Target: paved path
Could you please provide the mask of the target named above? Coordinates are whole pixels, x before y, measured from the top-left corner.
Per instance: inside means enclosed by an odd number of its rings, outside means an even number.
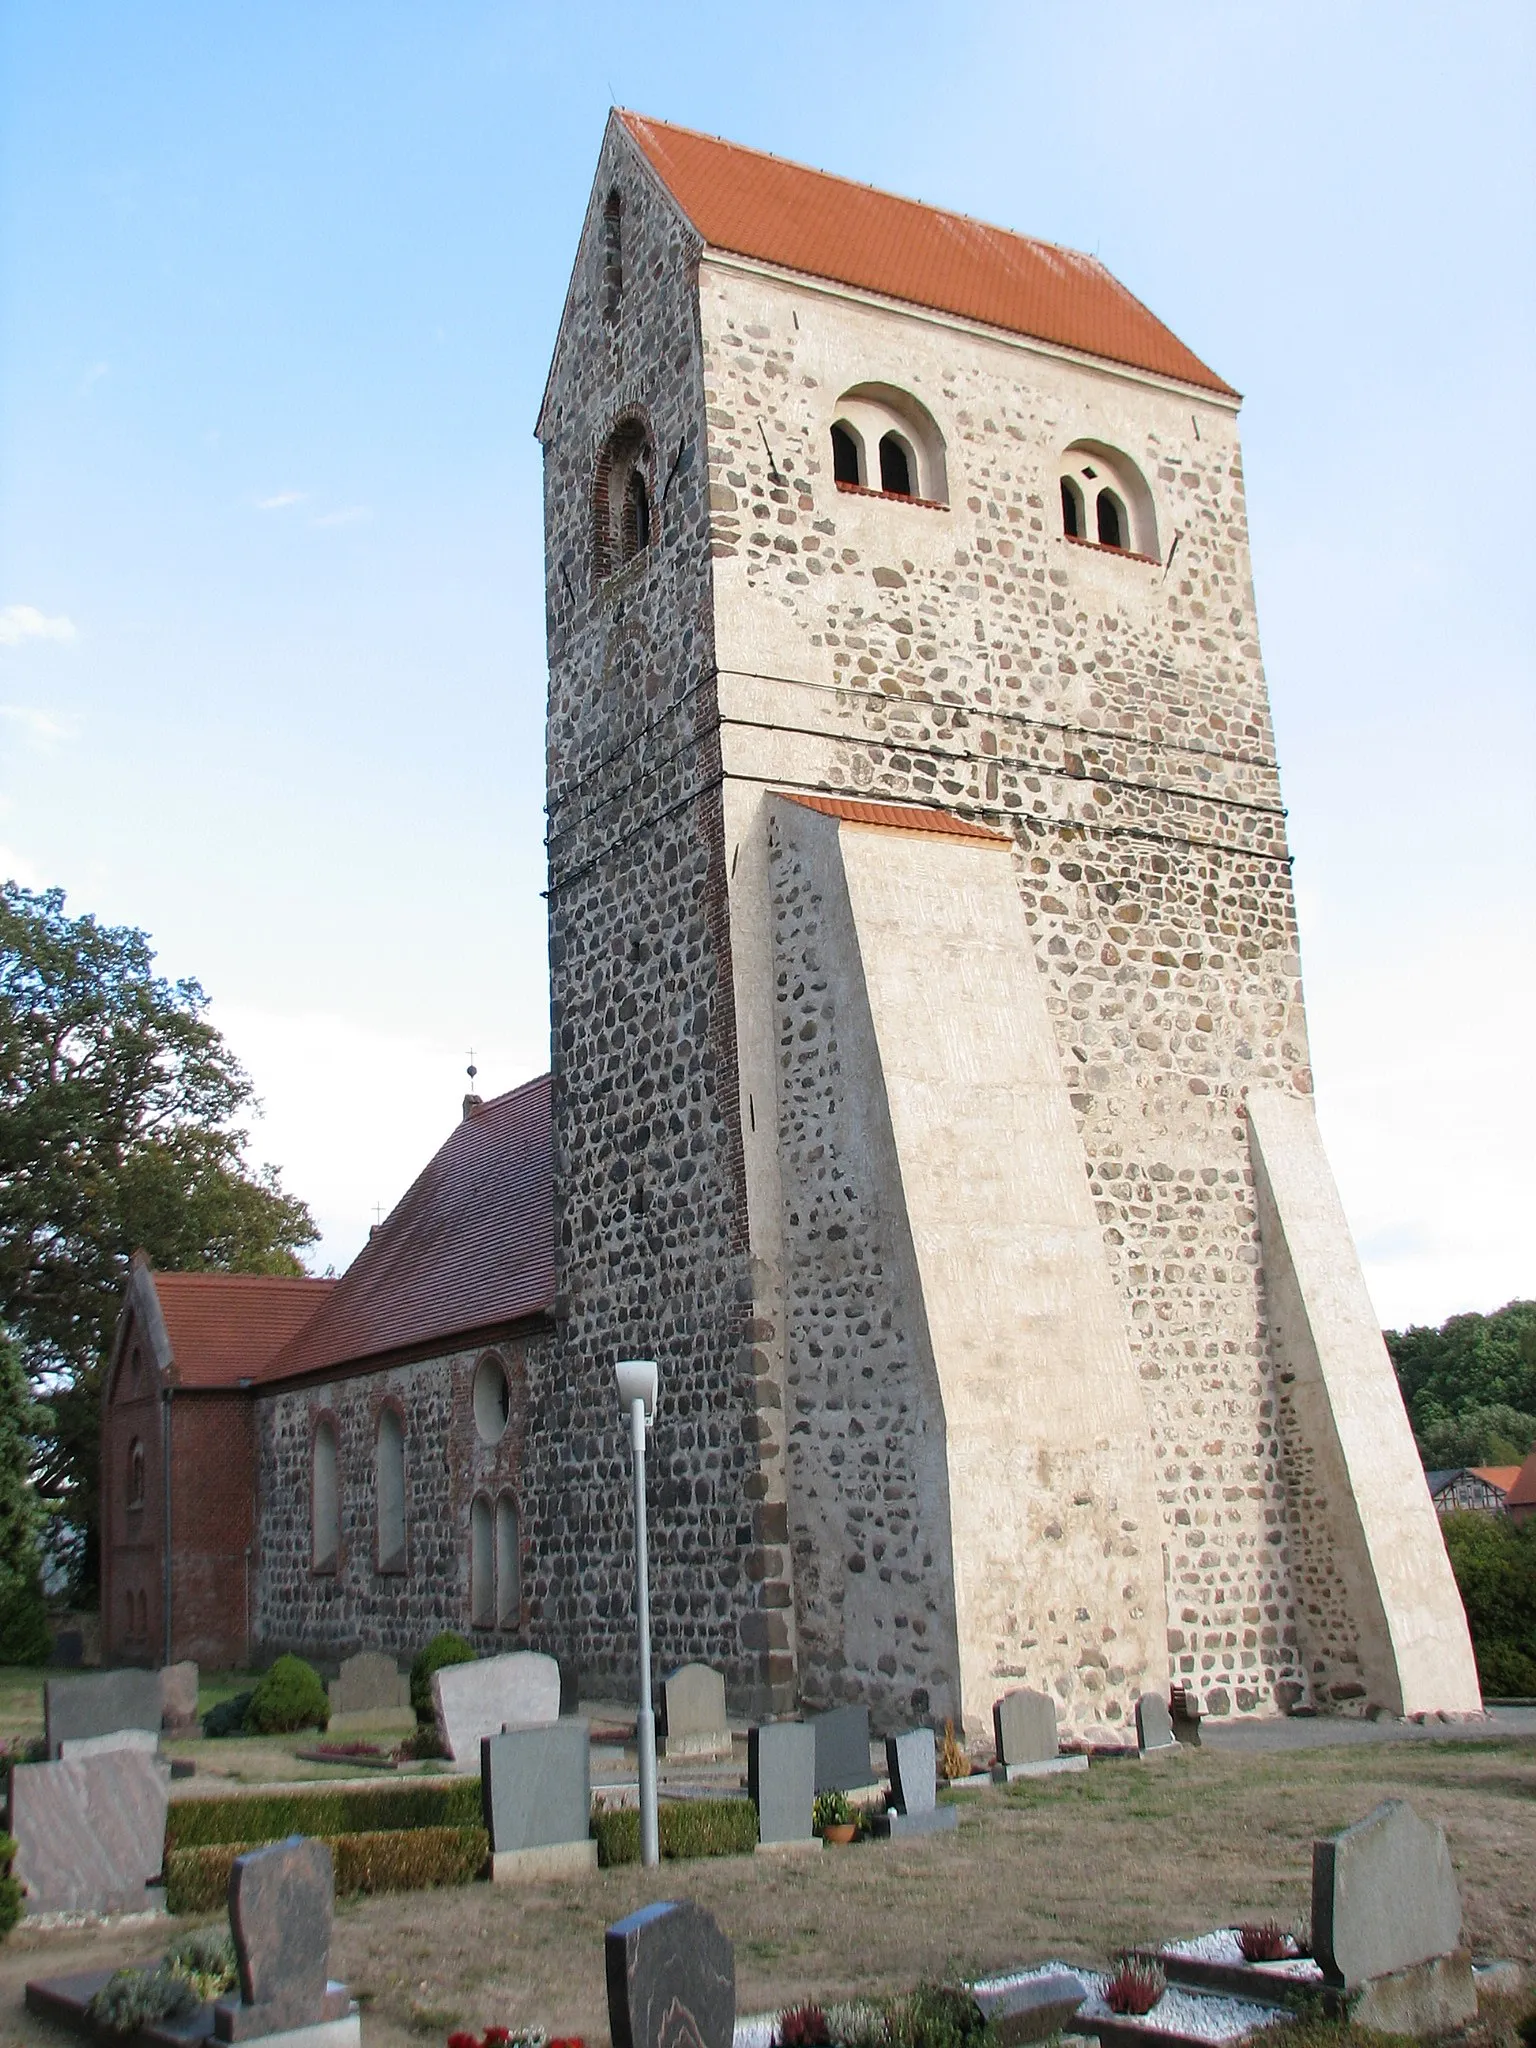
[[[1201,1728],[1202,1746],[1236,1752],[1266,1752],[1397,1741],[1475,1741],[1517,1737],[1536,1737],[1536,1707],[1494,1707],[1481,1720],[1459,1719],[1445,1723],[1434,1717],[1423,1724],[1386,1718],[1370,1721],[1328,1716],[1221,1722],[1205,1719]]]

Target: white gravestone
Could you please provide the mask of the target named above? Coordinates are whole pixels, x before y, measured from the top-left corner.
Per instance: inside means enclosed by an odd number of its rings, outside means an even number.
[[[724,1675],[702,1663],[692,1663],[679,1668],[666,1679],[663,1687],[666,1742],[665,1754],[669,1758],[728,1758],[731,1753],[731,1739],[727,1720]]]
[[[560,1678],[556,1659],[539,1653],[514,1652],[439,1669],[431,1678],[434,1714],[438,1736],[447,1755],[461,1768],[479,1770],[481,1741],[510,1728],[543,1725],[559,1720]]]

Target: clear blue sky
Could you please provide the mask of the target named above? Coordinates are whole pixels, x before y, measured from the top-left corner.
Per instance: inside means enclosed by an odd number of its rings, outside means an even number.
[[[470,1044],[491,1092],[544,1067],[541,509],[534,417],[605,114],[612,100],[1094,252],[1240,389],[1261,620],[1296,857],[1310,1013],[1324,1127],[1383,1320],[1431,1319],[1536,1291],[1531,591],[1532,13],[1527,5],[1055,6],[567,7],[292,0],[9,0],[0,55],[0,867],[153,935],[166,971],[199,976],[268,1106],[255,1139],[326,1226],[318,1263],[344,1264],[453,1121]]]

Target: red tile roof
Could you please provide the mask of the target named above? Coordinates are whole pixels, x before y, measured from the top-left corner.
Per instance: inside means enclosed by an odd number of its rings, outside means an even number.
[[[938,809],[806,794],[778,790],[775,795],[809,809],[853,823],[977,841],[1004,847],[1012,845],[1009,835],[983,827]]]
[[[1533,1449],[1519,1469],[1516,1477],[1506,1492],[1505,1507],[1536,1506],[1536,1449]]]
[[[219,1273],[154,1273],[150,1275],[172,1349],[171,1382],[179,1388],[221,1389],[265,1377],[276,1354],[310,1320],[338,1283],[334,1279]]]
[[[1500,1466],[1498,1467],[1478,1467],[1468,1468],[1475,1475],[1500,1492],[1507,1494],[1518,1478],[1522,1468],[1518,1466]]]
[[[709,246],[1164,375],[1229,397],[1237,395],[1094,258],[627,111],[619,118],[686,216]]]
[[[308,1375],[397,1351],[441,1343],[547,1311],[554,1294],[554,1194],[550,1076],[545,1076],[486,1103],[458,1124],[440,1150],[344,1274],[323,1307],[274,1360],[269,1379]]]

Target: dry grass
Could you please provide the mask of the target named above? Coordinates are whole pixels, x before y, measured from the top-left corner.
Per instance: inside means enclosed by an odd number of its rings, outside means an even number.
[[[424,2048],[457,2024],[532,2023],[606,2040],[601,1936],[605,1925],[649,1899],[686,1895],[714,1912],[735,1942],[740,2010],[906,1987],[921,1978],[973,1974],[1056,1956],[1094,1964],[1135,1943],[1187,1934],[1237,1917],[1294,1919],[1308,1911],[1311,1840],[1361,1817],[1383,1798],[1402,1797],[1446,1825],[1465,1897],[1467,1942],[1477,1951],[1536,1961],[1530,1850],[1536,1786],[1536,1742],[1405,1744],[1249,1756],[1180,1750],[1148,1763],[1097,1764],[1088,1774],[965,1796],[959,1833],[908,1845],[863,1846],[793,1862],[757,1857],[604,1872],[582,1881],[518,1890],[485,1887],[358,1902],[339,1911],[332,1968],[363,1997],[368,2048]],[[24,1976],[146,1955],[154,1943],[142,1936],[50,1941],[47,1957],[0,1951],[0,2038],[53,2038],[17,2011]]]

